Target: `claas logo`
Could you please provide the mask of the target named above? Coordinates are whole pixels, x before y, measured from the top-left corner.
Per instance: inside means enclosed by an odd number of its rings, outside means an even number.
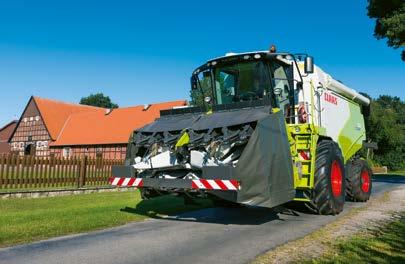
[[[328,93],[324,93],[324,97],[325,101],[326,101],[335,105],[339,104],[337,102],[337,97],[333,96],[333,95]]]

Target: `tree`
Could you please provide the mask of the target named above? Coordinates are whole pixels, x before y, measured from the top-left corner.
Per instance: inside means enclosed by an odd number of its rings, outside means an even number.
[[[387,38],[387,45],[394,48],[405,47],[405,1],[401,0],[368,0],[368,16],[371,18],[375,18],[376,22],[374,32],[374,36],[379,39]],[[405,50],[402,50],[402,60],[405,60]]]
[[[378,150],[374,150],[374,156],[373,160],[378,164],[387,166],[391,169],[397,170],[405,168],[405,103],[398,97],[394,97],[386,95],[382,95],[377,99],[371,101],[371,114],[365,119],[367,138],[378,144]]]
[[[106,96],[102,93],[98,93],[94,94],[90,94],[89,96],[81,98],[80,103],[80,104],[94,106],[106,108],[118,108],[118,105],[112,102],[109,96]]]

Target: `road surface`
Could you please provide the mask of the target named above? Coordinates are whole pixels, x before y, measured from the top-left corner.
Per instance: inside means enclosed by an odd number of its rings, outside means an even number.
[[[0,249],[0,262],[9,264],[18,263],[42,264],[49,263],[155,263],[246,263],[272,248],[284,243],[301,237],[336,219],[338,216],[323,216],[300,213],[277,213],[268,209],[238,208],[211,208],[182,214],[164,219],[154,219],[100,231],[83,234],[67,236],[8,248]],[[378,195],[395,188],[401,184],[405,184],[405,177],[393,177],[384,179],[378,178],[373,183],[373,195]],[[348,212],[348,208],[365,205],[361,203],[346,203],[344,212],[340,216]]]

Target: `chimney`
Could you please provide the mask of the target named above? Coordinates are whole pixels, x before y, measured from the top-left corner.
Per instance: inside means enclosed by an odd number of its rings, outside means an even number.
[[[105,115],[109,115],[113,110],[112,108],[109,108],[105,110]]]
[[[148,110],[151,105],[149,104],[144,104],[143,108],[143,112],[144,111]]]

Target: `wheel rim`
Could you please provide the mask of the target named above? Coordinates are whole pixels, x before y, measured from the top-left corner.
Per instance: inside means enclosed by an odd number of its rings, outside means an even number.
[[[339,164],[337,160],[333,161],[331,169],[331,177],[332,193],[334,197],[338,197],[341,195],[342,191],[342,172]]]
[[[369,192],[370,186],[370,179],[369,172],[367,170],[363,170],[361,173],[361,187],[362,191],[366,193]]]

